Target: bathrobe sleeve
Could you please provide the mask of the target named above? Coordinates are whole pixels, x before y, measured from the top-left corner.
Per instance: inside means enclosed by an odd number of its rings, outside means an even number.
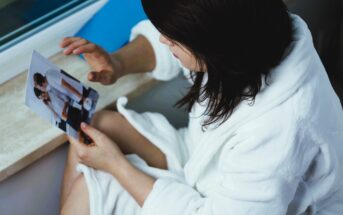
[[[159,39],[160,34],[156,28],[152,24],[149,20],[144,20],[140,22],[135,26],[134,26],[131,32],[130,41],[134,40],[138,35],[142,35],[148,39],[153,48],[155,54],[156,62],[156,66],[151,74],[156,80],[166,81],[170,80],[174,78],[182,71],[182,67],[180,63],[172,54],[168,47],[160,42]]]
[[[301,144],[301,137],[296,134],[297,128],[280,127],[287,132],[282,132],[278,129],[270,128],[271,129],[262,128],[259,122],[254,126],[249,126],[246,130],[243,128],[229,143],[225,144],[218,157],[219,161],[219,166],[210,166],[207,168],[219,168],[221,174],[219,183],[205,186],[213,186],[210,192],[205,196],[192,187],[182,182],[167,178],[161,178],[157,179],[152,190],[143,205],[143,214],[155,215],[159,214],[170,215],[180,214],[187,215],[240,215],[255,214],[260,215],[271,214],[286,214],[288,206],[294,196],[302,175],[317,152],[317,148],[305,144]],[[300,142],[295,142],[295,140],[300,140]]]

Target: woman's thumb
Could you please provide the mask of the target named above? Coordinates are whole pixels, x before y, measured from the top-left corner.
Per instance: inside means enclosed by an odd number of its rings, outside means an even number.
[[[81,128],[84,133],[87,134],[96,144],[99,141],[104,134],[103,134],[99,131],[93,127],[83,122],[81,124]]]
[[[103,70],[102,71],[96,72],[93,71],[88,74],[88,77],[89,81],[95,82],[99,82],[105,85],[110,84],[111,82],[111,77],[112,79],[111,72],[112,71]]]
[[[89,72],[88,75],[88,80],[94,82],[99,82],[100,80],[100,76],[99,78],[100,74],[98,74],[98,72],[91,71],[93,72]]]

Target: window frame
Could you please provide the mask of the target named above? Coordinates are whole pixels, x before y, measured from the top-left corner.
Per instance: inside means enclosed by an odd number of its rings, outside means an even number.
[[[0,51],[0,65],[1,69],[0,78],[0,84],[4,83],[28,69],[33,50],[36,50],[46,57],[50,57],[62,50],[59,46],[61,39],[67,36],[75,35],[90,18],[105,5],[108,0],[98,0],[84,5],[81,9],[78,7],[65,13],[61,16],[59,16],[49,21],[29,32],[14,40],[16,44],[8,44],[8,47],[4,50]]]

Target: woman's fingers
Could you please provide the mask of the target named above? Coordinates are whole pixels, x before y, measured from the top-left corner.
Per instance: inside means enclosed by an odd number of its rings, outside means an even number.
[[[104,139],[105,135],[93,127],[89,125],[85,124],[87,123],[82,122],[81,124],[81,128],[84,133],[86,134],[97,144],[101,143]]]
[[[85,54],[84,56],[86,60],[96,72],[90,72],[88,75],[88,80],[94,82],[99,82],[102,84],[107,85],[111,84],[115,81],[116,75],[113,71],[113,63],[109,54],[99,46],[84,39],[79,37],[69,37],[71,38],[66,38],[62,41],[61,46],[65,48],[64,53],[66,55],[74,54],[76,55]]]
[[[64,54],[68,55],[72,53],[75,54],[77,54],[90,53],[95,51],[97,47],[98,46],[90,42],[85,39],[78,37],[67,37],[69,38],[64,38],[61,43],[61,48],[64,48]]]
[[[65,47],[64,54],[68,55],[72,53],[76,54],[75,51],[76,50],[81,47],[89,44],[89,42],[87,40],[83,39],[80,39],[76,40],[71,43],[67,46]]]
[[[83,38],[77,37],[68,37],[64,38],[61,42],[60,47],[63,48],[67,47],[69,45],[75,41],[82,39]]]
[[[80,54],[91,53],[95,51],[97,47],[95,44],[91,43],[86,43],[88,44],[85,44],[74,49],[73,52],[75,54]]]
[[[89,72],[88,75],[88,80],[93,82],[97,82],[97,76],[96,72]]]
[[[88,80],[94,82],[99,82],[105,85],[112,83],[112,78],[111,73],[113,72],[104,70],[99,72],[93,71],[88,73]]]
[[[88,76],[88,80],[94,82],[98,82],[102,83],[103,78],[104,79],[103,75],[104,76],[101,72],[91,71],[93,72],[89,72]]]

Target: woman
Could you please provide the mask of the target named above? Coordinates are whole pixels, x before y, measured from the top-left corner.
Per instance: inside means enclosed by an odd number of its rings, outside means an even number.
[[[174,77],[181,71],[191,75],[194,83],[187,95],[178,104],[189,108],[189,127],[178,130],[172,127],[162,115],[155,113],[138,114],[124,108],[126,101],[123,97],[117,101],[118,112],[104,111],[95,116],[93,126],[82,124],[83,131],[93,139],[93,146],[87,146],[72,139],[64,180],[62,199],[62,214],[214,214],[343,214],[343,147],[343,113],[338,99],[331,86],[321,62],[313,46],[310,33],[305,23],[297,16],[289,14],[282,0],[210,0],[156,1],[142,0],[144,9],[150,20],[139,23],[132,31],[131,42],[114,54],[109,55],[99,47],[81,38],[67,38],[61,43],[65,54],[83,54],[95,71],[88,74],[89,80],[111,85],[120,77],[130,73],[139,73],[152,71],[152,75],[159,80],[168,80]]]

